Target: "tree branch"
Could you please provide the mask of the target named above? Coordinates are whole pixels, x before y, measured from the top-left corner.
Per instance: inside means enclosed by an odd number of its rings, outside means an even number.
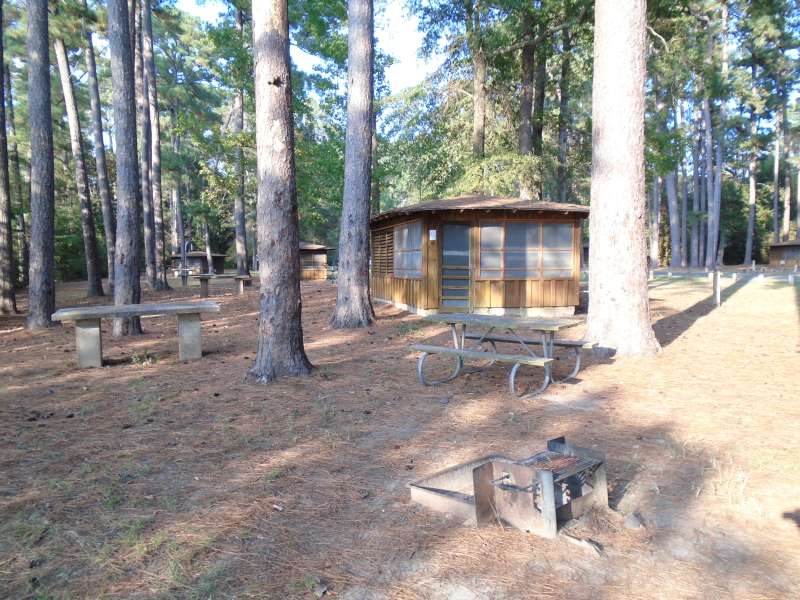
[[[579,15],[574,20],[566,20],[558,25],[554,25],[535,36],[527,35],[514,43],[488,52],[487,56],[495,56],[518,50],[529,44],[538,45],[546,38],[561,30],[573,27],[581,23],[584,19],[588,11],[589,6],[585,4]]]

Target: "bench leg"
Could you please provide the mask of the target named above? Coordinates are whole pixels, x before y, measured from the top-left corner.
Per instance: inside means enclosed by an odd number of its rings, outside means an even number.
[[[209,282],[206,280],[201,279],[200,284],[200,296],[201,298],[205,298],[209,297]]]
[[[202,358],[201,333],[202,326],[201,323],[200,314],[195,313],[193,314],[178,314],[179,360],[186,361],[198,359]]]
[[[85,368],[102,367],[102,345],[101,336],[100,319],[88,319],[75,321],[76,345],[78,357],[78,364],[80,368]]]

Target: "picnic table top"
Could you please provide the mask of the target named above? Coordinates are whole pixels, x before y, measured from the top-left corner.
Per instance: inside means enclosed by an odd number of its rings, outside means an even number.
[[[203,274],[194,274],[190,276],[193,278],[203,279],[224,278],[246,279],[250,279],[253,277],[250,275],[228,274],[223,273],[219,274],[214,274],[207,273]]]
[[[554,332],[579,325],[582,321],[578,319],[548,318],[521,317],[488,315],[469,313],[440,313],[423,317],[424,320],[431,322],[452,324],[473,325],[483,327],[502,327],[512,329],[530,329],[540,331]]]
[[[58,310],[52,315],[52,319],[58,321],[70,321],[96,319],[106,317],[127,317],[168,314],[193,314],[213,312],[219,312],[220,308],[216,302],[210,301],[203,301],[199,302],[157,303],[131,304],[118,306],[114,305],[89,306],[65,308]]]

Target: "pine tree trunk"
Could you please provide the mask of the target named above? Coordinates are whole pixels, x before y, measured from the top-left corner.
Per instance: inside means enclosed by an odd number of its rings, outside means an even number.
[[[688,264],[688,182],[686,164],[682,153],[678,162],[680,173],[680,213],[679,217],[680,221],[680,266],[685,268]],[[684,106],[682,101],[680,101],[676,113],[676,124],[679,131],[683,128],[684,118]]]
[[[55,39],[54,46],[68,120],[70,142],[74,163],[76,185],[80,204],[81,220],[87,276],[87,297],[96,297],[104,295],[102,287],[101,274],[98,257],[96,233],[88,177],[86,172],[83,148],[83,139],[77,105],[74,94],[67,54],[66,47],[62,39]]]
[[[521,50],[521,86],[518,141],[520,156],[531,155],[533,148],[533,140],[532,117],[535,75],[535,47],[533,43],[526,43]],[[534,195],[534,180],[533,173],[522,173],[519,181],[520,197],[524,200],[532,200]],[[534,35],[534,19],[530,12],[526,11],[523,16],[523,34]]]
[[[559,85],[560,96],[559,101],[558,134],[558,160],[557,171],[558,201],[567,202],[569,185],[567,167],[568,132],[569,124],[569,85],[572,45],[570,28],[565,28],[562,33],[561,71]]]
[[[540,157],[543,155],[543,139],[544,117],[545,90],[547,74],[546,63],[549,52],[550,39],[546,38],[540,43],[536,57],[536,71],[534,87],[533,120],[532,118],[532,135],[533,155]],[[542,196],[542,190],[540,185],[539,194],[539,200]]]
[[[370,190],[373,90],[373,9],[372,0],[348,0],[348,99],[344,191],[339,243],[339,270],[337,280],[337,301],[330,323],[335,328],[355,328],[371,326],[374,318],[369,286],[369,232]]]
[[[669,224],[670,236],[670,267],[679,267],[681,262],[680,212],[678,203],[677,174],[674,170],[667,174],[665,178]]]
[[[91,30],[87,27],[85,31],[85,56],[90,102],[97,177],[97,185],[101,203],[106,246],[109,291],[113,294],[114,282],[114,255],[116,235],[116,226],[112,192],[109,181],[105,147],[103,136],[102,114],[93,41]],[[86,9],[86,0],[82,3]]]
[[[772,218],[773,238],[773,242],[777,244],[780,240],[779,213],[780,185],[780,168],[781,146],[781,131],[782,125],[776,118],[775,137],[773,159],[773,187],[772,191],[773,205]]]
[[[26,205],[23,190],[23,183],[21,174],[14,111],[13,94],[10,69],[8,65],[3,65],[7,104],[8,108],[7,113],[8,130],[11,135],[11,139],[9,156],[11,167],[14,177],[14,195],[17,201],[17,214],[19,226],[18,247],[19,259],[16,263],[17,271],[16,278],[21,288],[28,287],[29,250],[27,230],[25,216]]]
[[[722,175],[724,168],[724,140],[726,129],[725,98],[722,98],[719,106],[716,151],[716,169],[711,167],[712,157],[712,132],[711,121],[710,92],[707,92],[704,101],[704,111],[706,118],[708,163],[709,161],[708,178],[712,183],[708,200],[709,208],[708,234],[706,252],[706,268],[715,269],[717,265],[718,251],[722,245],[720,233],[721,227]],[[720,78],[723,85],[727,84],[728,72],[728,10],[727,3],[723,2],[721,6],[722,17],[721,64]],[[713,33],[709,28],[709,41],[707,51],[707,62],[713,65]]]
[[[692,145],[692,215],[690,231],[691,240],[690,247],[690,266],[697,267],[700,265],[700,225],[698,220],[700,212],[700,197],[701,189],[700,166],[700,153],[699,142],[695,141]]]
[[[142,0],[142,52],[144,76],[146,83],[148,111],[150,126],[151,141],[150,150],[150,171],[154,234],[156,279],[155,290],[169,290],[165,250],[161,165],[161,143],[160,114],[157,91],[157,76],[153,48],[153,37],[151,0]]]
[[[782,109],[782,118],[783,152],[785,160],[783,161],[784,171],[783,208],[782,224],[781,231],[783,240],[789,240],[791,221],[791,174],[788,161],[789,155],[789,145],[790,127],[787,108],[788,98],[783,102]]]
[[[0,86],[0,314],[17,313],[15,289],[15,271],[12,226],[11,194],[10,189],[8,146],[6,122],[5,83]],[[0,68],[5,69],[3,40],[0,34]],[[0,0],[0,23],[4,23],[3,18],[3,4]]]
[[[28,24],[27,55],[29,76],[28,81],[28,104],[31,156],[30,170],[31,192],[31,227],[29,283],[27,327],[33,330],[52,326],[51,316],[55,309],[54,252],[54,159],[52,130],[48,20],[48,0],[28,0]]]
[[[213,262],[213,252],[211,247],[210,230],[209,232],[208,218],[206,217],[203,221],[203,237],[205,250],[207,261],[208,268],[206,273],[212,274],[216,273]]]
[[[179,163],[175,173],[175,183],[172,192],[172,212],[175,225],[174,233],[175,237],[174,242],[176,247],[175,254],[180,255],[180,269],[181,285],[187,288],[188,278],[186,252],[186,240],[182,207],[181,191],[182,179],[182,170]],[[177,110],[173,107],[170,112],[172,143],[172,150],[174,155],[178,157],[180,153],[180,138],[178,135],[176,127],[176,116]]]
[[[615,348],[618,355],[640,355],[657,353],[660,347],[650,324],[644,217],[646,210],[644,166],[644,104],[646,0],[633,0],[621,11],[614,0],[598,0],[595,4],[594,69],[592,99],[592,155],[590,240],[589,299],[587,336],[605,348]]]
[[[703,102],[703,112],[705,124],[705,154],[706,166],[705,170],[706,186],[706,193],[705,197],[707,218],[706,225],[705,266],[709,268],[713,266],[713,261],[716,254],[716,246],[715,237],[718,227],[715,220],[714,199],[715,195],[714,180],[714,170],[713,159],[714,155],[712,123],[711,116],[710,100],[707,96]]]
[[[660,266],[660,229],[661,207],[661,179],[658,175],[654,175],[653,178],[649,214],[649,233],[650,237],[649,248],[649,259],[650,267],[653,268]]]
[[[370,194],[370,215],[376,215],[380,214],[380,183],[376,175],[377,162],[378,140],[376,124],[376,116],[377,110],[373,110],[372,118],[371,151],[371,166],[370,175],[371,179]]]
[[[294,142],[287,0],[252,0],[254,50],[258,195],[257,213],[260,289],[260,315],[256,358],[249,372],[249,378],[265,383],[283,375],[301,375],[310,373],[312,368],[304,349],[301,317],[302,309],[299,275],[299,230],[295,179]]]
[[[156,262],[155,223],[151,182],[151,134],[150,115],[148,99],[148,83],[145,76],[143,56],[143,41],[142,12],[138,4],[138,0],[133,0],[134,8],[135,38],[134,57],[135,89],[139,137],[139,170],[143,224],[144,228],[144,251],[147,282],[151,290],[157,289],[158,285]]]
[[[139,231],[141,203],[139,185],[135,91],[132,39],[129,29],[129,15],[126,0],[108,0],[108,37],[110,52],[112,80],[116,168],[117,221],[116,236],[114,304],[118,306],[140,302],[141,294],[139,271],[139,256],[140,252]],[[113,336],[141,334],[140,322],[138,318],[126,319],[115,319],[113,325]]]
[[[708,177],[705,171],[706,167],[703,165],[700,193],[700,218],[702,219],[699,224],[699,265],[702,266],[705,264],[705,258],[707,235],[708,189]]]
[[[755,226],[757,191],[756,181],[757,157],[757,149],[753,147],[750,153],[748,168],[748,217],[744,258],[743,264],[749,266],[753,259],[754,234]],[[751,104],[750,111],[750,120],[749,127],[751,140],[754,142],[757,136],[757,126],[755,108]]]
[[[485,154],[485,130],[486,108],[486,93],[487,61],[482,47],[476,51],[473,57],[473,122],[472,145],[473,157],[477,159],[482,159]]]
[[[237,275],[249,275],[247,256],[247,240],[245,202],[245,182],[244,161],[241,140],[237,139],[236,146],[235,164],[237,180],[237,191],[234,202],[235,247],[236,251]],[[232,130],[235,135],[240,135],[244,129],[244,91],[240,88],[235,92],[234,103]],[[244,17],[242,9],[237,9],[236,16],[236,32],[243,44]]]

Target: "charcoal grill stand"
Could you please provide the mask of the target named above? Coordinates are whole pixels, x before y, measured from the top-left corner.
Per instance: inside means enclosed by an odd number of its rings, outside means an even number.
[[[555,537],[560,523],[579,517],[592,508],[607,507],[608,501],[604,455],[591,450],[572,446],[561,437],[548,441],[547,450],[521,460],[515,460],[503,455],[494,454],[444,470],[410,484],[412,500],[433,510],[449,513],[480,527],[502,522],[522,530],[546,537]]]

